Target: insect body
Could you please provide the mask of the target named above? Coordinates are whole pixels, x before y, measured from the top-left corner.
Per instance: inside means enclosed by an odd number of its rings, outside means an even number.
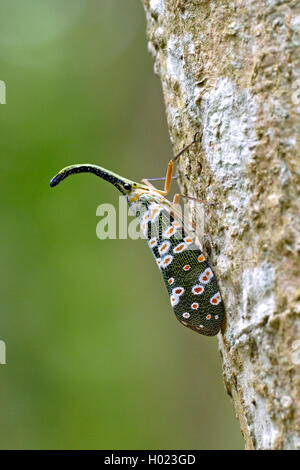
[[[157,190],[148,180],[142,180],[143,184],[134,182],[124,178],[101,167],[89,164],[73,165],[62,169],[50,182],[51,187],[55,186],[69,175],[84,172],[90,172],[113,184],[126,198],[131,210],[140,220],[141,227],[145,237],[163,277],[176,318],[184,325],[201,334],[212,336],[218,333],[221,325],[224,313],[224,307],[215,277],[201,250],[196,245],[186,223],[176,209],[175,205],[168,201],[165,197],[169,190],[174,163],[181,154],[191,145],[195,142],[196,135],[194,140],[169,162],[164,191]],[[173,202],[178,202],[179,195],[175,195]]]

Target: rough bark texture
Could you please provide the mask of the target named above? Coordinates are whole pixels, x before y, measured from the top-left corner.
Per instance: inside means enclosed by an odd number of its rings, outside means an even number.
[[[204,246],[219,282],[226,309],[226,321],[219,337],[225,387],[233,402],[247,449],[300,449],[300,401],[299,373],[300,363],[299,316],[300,309],[299,165],[297,161],[299,150],[300,110],[300,2],[279,0],[214,0],[143,0],[148,24],[149,49],[155,60],[155,71],[161,78],[170,133],[175,152],[191,139],[201,125],[203,132],[201,143],[181,159],[179,169],[182,192],[198,198],[217,202],[217,206],[206,213]]]

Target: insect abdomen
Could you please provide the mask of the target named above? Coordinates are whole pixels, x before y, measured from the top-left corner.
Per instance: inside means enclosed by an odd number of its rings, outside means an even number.
[[[184,256],[179,254],[174,256],[174,265],[170,264],[163,272],[164,279],[170,296],[170,301],[177,319],[185,326],[189,327],[202,334],[212,336],[218,333],[221,325],[224,313],[224,309],[223,304],[216,280],[210,267],[201,251],[193,244]]]
[[[177,319],[184,325],[201,334],[212,336],[218,334],[224,315],[224,307],[215,277],[201,250],[195,245],[192,238],[181,225],[176,222],[165,209],[161,208],[160,214],[153,220],[150,206],[143,218],[144,232],[148,240],[148,244],[161,271],[170,297],[170,301]]]

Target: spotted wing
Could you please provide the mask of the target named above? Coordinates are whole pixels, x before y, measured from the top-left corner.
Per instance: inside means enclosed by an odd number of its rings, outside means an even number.
[[[224,307],[215,277],[202,252],[193,241],[193,237],[189,232],[182,219],[174,218],[168,205],[151,201],[144,204],[144,210],[141,216],[141,226],[150,248],[162,273],[169,295],[171,304],[177,319],[184,325],[201,334],[212,336],[218,334],[224,315]]]

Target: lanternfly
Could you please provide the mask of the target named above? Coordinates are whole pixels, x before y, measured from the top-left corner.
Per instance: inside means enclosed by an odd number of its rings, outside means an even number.
[[[182,195],[176,194],[172,203],[164,197],[169,193],[174,164],[181,154],[197,141],[198,132],[193,141],[182,150],[169,162],[163,191],[155,188],[148,179],[143,179],[141,184],[134,182],[96,165],[88,164],[72,165],[61,170],[50,182],[51,187],[56,186],[69,175],[86,172],[92,173],[113,184],[126,198],[129,206],[134,214],[140,219],[141,229],[156,260],[157,265],[162,274],[176,318],[185,326],[201,334],[212,336],[218,333],[224,316],[224,307],[215,277],[203,254],[194,241],[187,224],[177,209],[179,199]]]

